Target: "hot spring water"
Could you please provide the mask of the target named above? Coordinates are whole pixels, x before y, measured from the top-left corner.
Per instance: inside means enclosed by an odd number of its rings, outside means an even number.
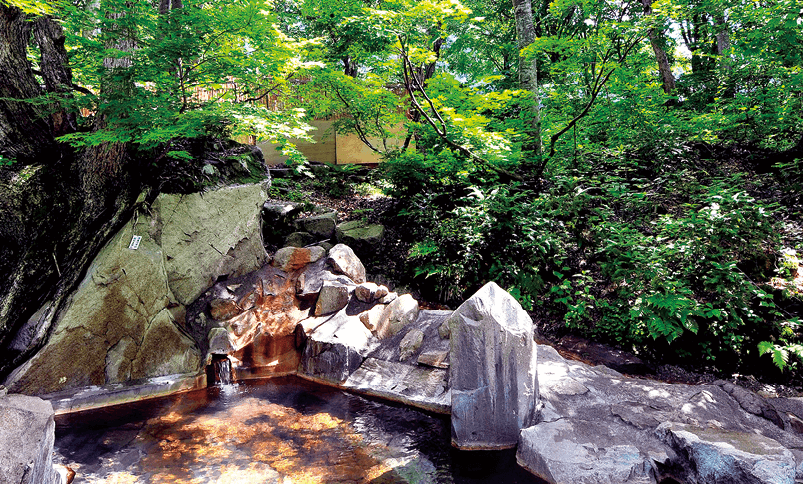
[[[514,452],[460,452],[451,448],[449,419],[409,408],[383,403],[291,377],[234,385],[228,384],[170,397],[57,417],[55,461],[73,468],[77,473],[74,483],[232,484],[347,483],[542,483],[517,465]]]

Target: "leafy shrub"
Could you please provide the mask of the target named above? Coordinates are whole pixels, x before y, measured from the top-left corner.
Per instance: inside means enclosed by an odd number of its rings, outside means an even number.
[[[437,153],[424,153],[409,151],[402,152],[391,157],[380,166],[384,177],[391,185],[388,191],[389,195],[400,198],[406,198],[421,193],[444,193],[444,191],[458,191],[470,185],[472,174],[475,168],[471,162],[453,154],[450,150],[445,149]]]
[[[663,340],[668,344],[683,337],[683,344],[673,350],[676,354],[697,354],[711,362],[726,354],[742,354],[756,327],[764,324],[763,315],[756,308],[774,306],[772,295],[755,283],[777,237],[776,227],[771,216],[773,207],[760,205],[745,193],[719,180],[702,193],[698,203],[687,205],[682,213],[661,215],[642,226],[624,221],[603,222],[596,226],[596,236],[601,242],[598,260],[602,275],[609,280],[614,295],[606,304],[598,305],[598,320],[591,330],[595,335],[640,348],[651,346],[650,340]]]
[[[465,195],[453,201],[454,207],[447,210],[439,209],[436,197],[418,196],[413,206],[419,220],[429,218],[425,238],[414,245],[410,255],[416,266],[416,275],[428,277],[447,299],[460,300],[491,279],[504,287],[511,288],[511,292],[526,307],[531,307],[533,299],[543,287],[545,274],[554,264],[553,260],[563,249],[562,230],[559,223],[543,210],[541,198],[533,200],[527,192],[517,191],[515,187],[498,186],[491,188],[469,187]]]

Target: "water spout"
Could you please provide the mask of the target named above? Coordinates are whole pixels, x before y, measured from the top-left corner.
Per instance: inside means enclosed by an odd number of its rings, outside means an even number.
[[[212,363],[211,363],[215,386],[224,386],[232,384],[232,374],[231,363],[227,356],[228,355],[213,355]]]

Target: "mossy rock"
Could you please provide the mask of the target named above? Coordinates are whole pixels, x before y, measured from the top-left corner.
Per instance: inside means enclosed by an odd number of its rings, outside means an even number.
[[[368,224],[362,220],[345,222],[338,225],[335,230],[337,242],[342,243],[351,247],[356,250],[362,251],[376,247],[382,242],[384,236],[385,228],[382,224]]]

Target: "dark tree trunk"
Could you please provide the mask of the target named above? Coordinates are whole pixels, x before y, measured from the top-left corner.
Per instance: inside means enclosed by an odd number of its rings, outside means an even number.
[[[34,76],[31,65],[27,59],[27,44],[31,34],[32,24],[19,9],[0,3],[0,98],[20,100],[0,102],[0,154],[9,159],[24,161],[55,147],[52,131],[46,110],[25,101],[43,94]]]
[[[67,65],[61,28],[50,19],[42,18],[27,23],[20,11],[0,4],[0,96],[16,100],[0,100],[0,153],[19,159],[12,166],[0,166],[0,381],[45,344],[60,310],[85,273],[89,264],[103,245],[128,218],[139,190],[137,182],[132,176],[135,166],[124,145],[101,145],[76,154],[68,147],[56,143],[54,137],[74,129],[70,115],[56,109],[46,109],[23,101],[34,99],[43,94],[26,54],[27,44],[33,34],[43,54],[39,69],[48,92],[65,94],[72,85],[71,74]]]
[[[68,63],[68,57],[65,45],[65,37],[60,26],[51,17],[40,17],[33,23],[33,34],[41,54],[40,70],[47,92],[65,95],[72,91],[72,73]],[[53,133],[56,137],[77,131],[76,113],[63,110],[53,105],[51,118]]]
[[[358,74],[358,70],[359,66],[355,59],[354,59],[349,56],[346,56],[341,59],[343,63],[344,67],[344,74],[349,77],[356,78]]]

